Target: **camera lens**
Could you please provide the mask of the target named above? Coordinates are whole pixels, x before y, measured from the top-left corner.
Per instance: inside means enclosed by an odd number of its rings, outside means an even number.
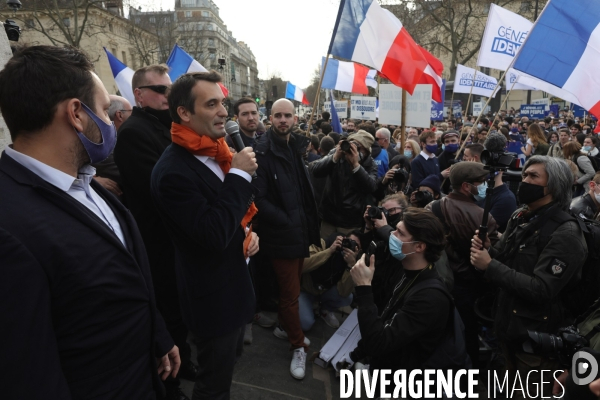
[[[340,147],[342,151],[346,152],[350,152],[350,148],[351,148],[350,144],[347,140],[344,140],[340,141]]]
[[[380,208],[376,207],[370,207],[368,210],[368,217],[372,219],[382,219],[382,211]]]

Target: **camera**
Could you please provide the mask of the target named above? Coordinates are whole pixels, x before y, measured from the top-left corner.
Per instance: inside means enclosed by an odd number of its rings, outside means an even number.
[[[409,174],[404,168],[400,168],[395,171],[393,178],[393,180],[396,184],[400,185],[408,181]]]
[[[420,190],[413,192],[415,196],[415,204],[416,204],[421,207],[424,207],[428,204],[433,201],[433,196],[430,191],[423,190]]]
[[[511,167],[516,159],[516,154],[507,152],[495,152],[484,150],[481,154],[480,158],[482,163],[484,164],[484,168],[488,170],[492,168],[499,170],[505,170]]]
[[[346,153],[351,153],[351,146],[350,142],[346,139],[343,139],[339,142],[341,150],[345,152]]]
[[[523,343],[523,350],[528,353],[533,354],[538,354],[552,356],[558,358],[561,363],[565,365],[570,365],[574,354],[584,347],[589,346],[589,341],[579,333],[578,329],[574,326],[569,326],[559,329],[557,335],[528,330],[529,339]]]
[[[353,251],[356,251],[358,244],[355,240],[348,238],[343,238],[342,241],[342,245],[341,243],[342,248],[347,248]]]
[[[382,219],[382,215],[386,213],[382,207],[375,207],[373,206],[369,208],[367,212],[368,217],[372,220],[375,219]]]
[[[8,19],[3,23],[5,30],[6,34],[9,41],[15,41],[15,42],[19,40],[21,33],[21,28],[16,24],[14,20]]]

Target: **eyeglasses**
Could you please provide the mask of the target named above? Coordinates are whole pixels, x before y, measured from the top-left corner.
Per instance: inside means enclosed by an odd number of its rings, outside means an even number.
[[[402,207],[393,207],[384,210],[386,211],[388,215],[394,215],[403,211]]]
[[[164,94],[170,90],[170,87],[165,85],[145,85],[147,86],[142,86],[138,87],[138,89],[142,89],[147,88],[155,92],[160,94]]]

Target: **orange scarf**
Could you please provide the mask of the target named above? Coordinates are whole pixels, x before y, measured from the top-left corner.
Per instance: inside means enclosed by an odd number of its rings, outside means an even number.
[[[183,147],[193,154],[197,155],[206,156],[214,158],[219,165],[224,174],[228,173],[231,166],[232,154],[224,138],[216,140],[204,135],[199,135],[191,129],[182,125],[173,122],[171,129],[172,142]],[[258,211],[254,203],[252,203],[242,220],[241,225],[244,230],[249,227],[244,243],[244,254],[247,258],[247,250],[250,243],[252,230],[251,221]]]

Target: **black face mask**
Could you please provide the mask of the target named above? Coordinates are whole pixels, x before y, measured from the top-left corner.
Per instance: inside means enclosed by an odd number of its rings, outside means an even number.
[[[542,186],[528,183],[522,181],[519,185],[517,193],[517,198],[520,204],[530,204],[544,197],[545,197],[544,190],[546,186]]]
[[[396,214],[391,216],[387,216],[387,221],[389,226],[393,227],[395,229],[398,223],[401,221],[402,213],[398,213]]]
[[[172,119],[170,114],[169,109],[163,110],[157,110],[150,107],[144,107],[143,110],[149,114],[157,118],[161,124],[167,128],[167,129],[171,129]]]

